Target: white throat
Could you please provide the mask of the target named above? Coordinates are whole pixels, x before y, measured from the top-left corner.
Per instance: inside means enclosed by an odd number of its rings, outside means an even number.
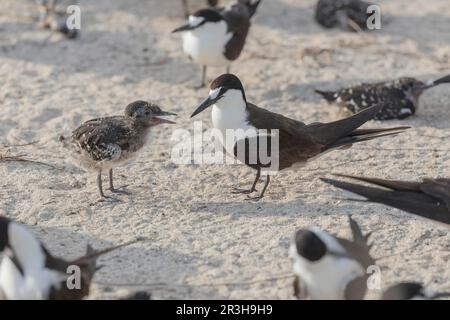
[[[214,127],[225,134],[226,129],[240,129],[247,130],[253,128],[247,121],[248,115],[246,102],[241,91],[236,89],[230,89],[212,106],[212,122]],[[210,97],[216,97],[220,88],[210,92]]]

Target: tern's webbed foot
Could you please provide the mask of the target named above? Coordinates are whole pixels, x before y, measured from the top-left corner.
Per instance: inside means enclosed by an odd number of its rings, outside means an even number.
[[[118,203],[123,201],[114,197],[106,196],[105,195],[98,198],[97,202],[107,202],[107,201],[112,203],[116,202]]]
[[[247,189],[233,188],[232,194],[250,194],[258,190],[254,189]]]
[[[263,195],[259,195],[259,196],[254,197],[246,196],[248,197],[244,200],[248,201],[252,201],[257,202],[263,198],[264,197]]]
[[[130,195],[131,193],[132,192],[128,191],[124,189],[129,185],[125,185],[123,186],[118,188],[110,187],[109,191],[110,190],[113,193],[117,194],[121,194]]]

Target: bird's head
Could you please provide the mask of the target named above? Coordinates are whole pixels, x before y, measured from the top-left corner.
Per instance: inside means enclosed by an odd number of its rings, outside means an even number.
[[[297,231],[294,238],[295,254],[311,262],[316,262],[323,258],[327,252],[327,246],[322,240],[314,231],[307,229],[302,229]]]
[[[220,108],[236,108],[241,106],[246,105],[246,101],[245,92],[242,84],[238,77],[232,74],[223,74],[217,78],[211,83],[210,90],[208,97],[198,106],[191,116],[191,118],[195,116],[209,107],[215,105]]]
[[[426,89],[430,87],[431,83],[429,84],[423,82],[413,78],[404,77],[399,79],[398,82],[400,89],[412,98],[413,98],[417,99],[424,91]]]
[[[173,113],[160,110],[162,109],[158,105],[148,102],[139,100],[129,104],[125,110],[125,116],[133,119],[138,122],[147,126],[153,126],[164,123],[174,124],[175,122],[165,119],[159,117],[168,116],[174,116],[177,114]]]

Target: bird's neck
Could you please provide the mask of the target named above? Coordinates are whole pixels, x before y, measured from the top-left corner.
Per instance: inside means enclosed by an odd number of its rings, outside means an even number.
[[[224,96],[212,107],[212,120],[214,128],[221,130],[232,129],[246,129],[248,125],[248,119],[247,104],[240,90],[228,90]]]

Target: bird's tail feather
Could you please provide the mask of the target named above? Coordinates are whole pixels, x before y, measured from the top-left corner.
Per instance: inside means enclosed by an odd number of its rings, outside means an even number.
[[[396,208],[430,220],[442,223],[448,227],[450,223],[450,217],[446,207],[438,205],[436,200],[427,195],[419,193],[413,193],[402,190],[398,191],[383,189],[376,187],[372,187],[331,179],[321,178],[322,181],[341,189],[348,191],[366,198],[369,202],[373,202],[382,204]]]
[[[378,104],[372,107],[368,108],[347,118],[330,123],[324,124],[317,124],[309,127],[320,143],[321,142],[326,145],[326,149],[340,147],[359,142],[366,141],[381,137],[398,134],[411,127],[406,126],[378,129],[357,129],[367,122],[375,117],[375,115],[379,113],[383,107],[383,104]]]
[[[336,99],[335,95],[336,93],[332,91],[323,91],[316,89],[315,91],[316,93],[321,95],[323,98],[329,102],[332,102],[336,100]]]
[[[353,237],[354,242],[364,246],[370,248],[369,244],[368,243],[368,238],[370,237],[370,233],[369,233],[365,235],[363,234],[359,225],[352,217],[351,215],[348,215],[349,222],[351,229]]]
[[[315,138],[315,139],[329,148],[337,146],[336,142],[348,136],[353,132],[360,127],[365,123],[374,118],[376,114],[380,112],[383,106],[379,104],[372,107],[367,108],[358,113],[344,119],[329,123],[316,123],[308,126],[310,132]]]
[[[417,191],[417,192],[421,191],[420,187],[420,183],[416,182],[403,181],[395,180],[389,180],[374,178],[363,177],[350,175],[340,174],[335,174],[335,176],[347,178],[360,181],[379,186],[389,189],[399,191]]]
[[[380,129],[356,130],[349,135],[345,137],[340,139],[331,145],[327,146],[327,148],[337,148],[350,145],[361,142],[368,141],[382,137],[393,136],[397,135],[410,128],[410,127],[406,126],[399,127]]]

